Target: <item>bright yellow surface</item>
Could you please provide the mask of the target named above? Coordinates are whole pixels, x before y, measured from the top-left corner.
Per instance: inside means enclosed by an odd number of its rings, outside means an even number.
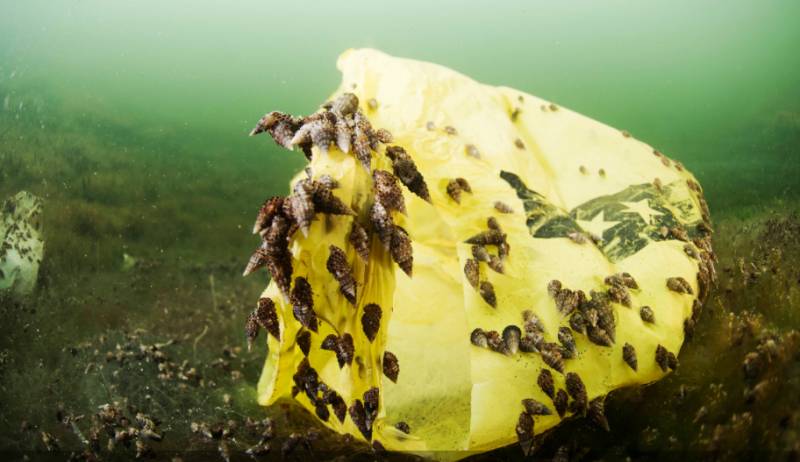
[[[566,370],[577,372],[585,382],[590,400],[619,387],[655,381],[665,375],[653,360],[657,343],[677,354],[683,341],[683,320],[690,316],[694,296],[668,291],[666,277],[685,277],[697,295],[697,262],[687,257],[679,240],[654,241],[636,253],[613,263],[592,243],[580,245],[567,238],[533,238],[528,228],[522,201],[499,173],[510,170],[564,213],[593,198],[617,193],[632,185],[651,183],[657,176],[664,185],[674,183],[669,203],[683,199],[682,222],[700,220],[697,199],[684,184],[693,175],[662,163],[649,146],[614,129],[563,108],[548,109],[550,102],[510,88],[486,86],[438,65],[391,57],[375,50],[347,50],[337,62],[344,79],[334,96],[347,91],[356,94],[373,127],[388,129],[416,162],[432,194],[431,205],[403,188],[408,214],[394,219],[409,232],[415,253],[412,279],[400,270],[375,237],[369,264],[365,265],[346,242],[352,217],[317,215],[307,238],[296,232],[291,248],[296,276],[307,276],[314,290],[314,307],[321,321],[319,335],[313,335],[310,362],[323,380],[350,403],[373,385],[381,389],[381,410],[372,435],[388,449],[416,451],[482,451],[513,443],[522,398],[535,398],[553,409],[551,401],[536,385],[536,376],[545,365],[538,354],[522,353],[508,356],[471,345],[470,332],[477,327],[501,332],[509,323],[522,327],[521,311],[531,308],[545,324],[547,341],[554,341],[559,326],[568,325],[547,293],[547,283],[555,278],[572,290],[606,290],[603,279],[616,272],[629,271],[641,289],[631,290],[632,308],[614,304],[617,327],[616,343],[610,348],[591,344],[584,335],[575,334],[579,357],[566,361]],[[269,337],[270,351],[259,386],[259,402],[266,405],[291,394],[292,376],[303,356],[294,341],[299,325],[277,287],[272,283],[264,293],[276,301],[281,319],[282,341]],[[508,236],[511,251],[501,275],[481,265],[481,275],[495,285],[497,309],[490,308],[467,282],[463,272],[465,259],[471,257],[467,238],[486,229],[486,218],[494,215]],[[361,213],[372,182],[353,156],[332,148],[326,156],[316,151],[310,166],[314,175],[329,174],[341,184],[333,193]],[[345,250],[358,282],[358,309],[344,299],[325,265],[331,242]],[[351,332],[361,363],[339,369],[334,353],[318,348],[326,334]],[[360,326],[362,307],[376,302],[384,309],[378,338],[370,345]],[[446,195],[445,184],[456,176],[468,179],[474,193],[463,193],[460,206]],[[396,385],[382,374],[379,360],[387,349],[399,358],[400,372]],[[636,347],[639,360],[638,373],[624,364],[621,351],[626,341]],[[342,426],[332,415],[326,426],[362,438],[348,415]],[[535,418],[536,434],[560,423],[556,412]],[[638,315],[640,305],[652,306],[657,323],[645,325]],[[382,149],[373,159],[373,168],[392,169]],[[500,214],[492,206],[499,199],[514,208],[513,214]],[[587,231],[605,226],[600,219],[579,221]],[[630,204],[630,218],[649,213],[641,204]],[[400,420],[409,423],[412,432],[407,436],[392,427]],[[480,160],[465,154],[467,144],[475,145],[481,154]],[[313,413],[313,407],[301,392],[296,399]],[[448,458],[468,455],[436,452],[433,457]],[[563,375],[553,371],[557,387],[564,387]],[[380,104],[374,111],[366,106],[372,97]],[[458,130],[454,136],[442,131],[448,125]],[[517,137],[526,145],[523,150],[514,145]],[[515,121],[509,115],[516,108],[521,109]],[[432,120],[435,130],[425,127]]]

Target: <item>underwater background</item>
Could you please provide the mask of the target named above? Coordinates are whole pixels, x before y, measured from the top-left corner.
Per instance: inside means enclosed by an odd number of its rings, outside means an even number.
[[[547,2],[295,2],[15,1],[1,0],[0,15],[0,201],[24,189],[42,197],[45,252],[36,292],[21,299],[0,295],[0,452],[16,457],[47,454],[59,460],[91,453],[93,421],[108,403],[133,422],[138,412],[154,421],[164,439],[143,444],[122,440],[96,451],[105,459],[152,455],[161,459],[239,458],[269,430],[266,415],[273,419],[275,438],[269,457],[332,457],[372,458],[370,450],[324,431],[304,411],[285,405],[267,411],[255,405],[255,387],[265,353],[263,344],[248,353],[242,326],[267,279],[262,273],[242,279],[241,271],[259,240],[249,232],[258,207],[269,196],[286,193],[290,177],[306,164],[301,154],[285,151],[267,138],[246,136],[257,120],[270,109],[301,115],[313,112],[340,83],[335,58],[348,47],[374,47],[391,54],[445,65],[487,84],[515,87],[629,132],[682,163],[699,178],[714,219],[720,281],[706,305],[694,338],[680,350],[681,369],[656,385],[613,393],[607,405],[612,431],[609,436],[581,421],[568,422],[543,437],[535,458],[566,454],[571,460],[697,458],[783,460],[800,457],[800,243],[800,1]],[[522,454],[516,446],[477,457],[492,460],[516,459]],[[742,362],[768,350],[767,358],[755,373]]]

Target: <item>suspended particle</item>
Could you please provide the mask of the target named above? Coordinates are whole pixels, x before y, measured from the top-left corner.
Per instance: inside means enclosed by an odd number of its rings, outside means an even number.
[[[377,336],[378,331],[380,327],[380,323],[382,315],[382,310],[378,304],[370,303],[364,307],[364,311],[361,320],[363,331],[371,343]]]
[[[426,121],[426,129],[429,131],[431,131],[435,129],[435,125],[432,121],[428,121],[427,123]]]
[[[481,296],[484,300],[488,304],[494,308],[496,308],[497,302],[495,293],[493,285],[488,281],[481,281],[479,288],[479,292]]]
[[[455,135],[457,134],[457,130],[454,127],[450,126],[445,126],[444,129],[445,133],[449,135]]]
[[[464,270],[465,275],[468,281],[473,288],[477,289],[478,287],[480,275],[479,269],[479,265],[477,261],[473,259],[467,259],[465,263]]]
[[[335,245],[329,245],[329,257],[326,263],[327,270],[332,274],[339,284],[340,292],[351,304],[356,305],[356,285],[352,269],[347,260],[345,252]]]
[[[467,180],[461,177],[457,177],[454,181],[458,184],[462,191],[469,192],[467,193],[472,193],[472,190],[470,185]]]
[[[487,227],[491,230],[497,231],[501,232],[502,230],[499,224],[499,223],[495,217],[491,217],[487,218]]]
[[[366,230],[358,221],[354,220],[348,237],[348,241],[365,264],[369,261],[370,249],[369,235],[368,235]]]
[[[384,375],[388,378],[393,382],[396,383],[398,378],[399,372],[400,371],[399,364],[397,357],[392,353],[386,350],[384,353],[382,365]]]
[[[554,379],[549,369],[542,369],[539,374],[537,380],[537,384],[546,395],[553,399],[555,395],[555,388]]]
[[[523,141],[521,139],[517,138],[514,141],[515,147],[519,149],[525,149],[525,145]]]
[[[513,209],[507,204],[501,201],[495,201],[494,203],[494,207],[498,212],[506,214],[510,214],[513,213]]]
[[[370,98],[367,103],[368,108],[371,110],[376,110],[378,107],[378,101],[374,98]]]
[[[317,332],[317,321],[316,314],[313,309],[313,298],[311,286],[304,277],[297,277],[290,295],[290,300],[293,306],[293,313],[295,318],[305,327],[313,332]]]
[[[637,371],[638,369],[638,361],[635,349],[631,344],[625,343],[622,351],[623,355],[623,359],[625,362],[632,370]]]
[[[647,306],[642,306],[640,309],[640,316],[643,321],[651,324],[655,322],[654,313],[651,307]]]
[[[586,410],[588,397],[585,386],[579,375],[573,372],[566,373],[566,387],[567,391],[574,401],[575,409],[582,414]]]
[[[296,341],[300,349],[304,356],[308,356],[310,350],[311,342],[311,335],[309,331],[303,330],[297,334]]]
[[[530,415],[551,415],[552,411],[548,407],[542,403],[534,399],[523,399],[522,402],[526,412]]]
[[[550,111],[555,112],[559,110],[559,108],[556,104],[552,103],[550,103],[548,107]]]
[[[584,175],[586,175],[588,172],[587,168],[585,166],[581,165],[579,167],[579,172]]]
[[[608,432],[610,431],[610,426],[605,413],[605,396],[598,397],[590,401],[588,408],[588,414],[591,420],[599,427]]]
[[[521,114],[521,109],[517,107],[516,106],[510,115],[512,122],[514,122],[518,119],[520,112]]]
[[[631,134],[626,130],[622,130],[621,132],[622,136],[626,138],[630,138],[631,136]]]
[[[598,175],[602,178],[605,178],[606,176],[606,171],[602,168],[601,167],[598,171]]]
[[[521,337],[521,331],[518,326],[510,325],[503,330],[502,335],[503,341],[505,346],[505,350],[510,354],[516,354],[519,350],[520,341]]]
[[[410,434],[410,427],[405,421],[401,421],[395,424],[395,428],[402,432],[406,434]]]

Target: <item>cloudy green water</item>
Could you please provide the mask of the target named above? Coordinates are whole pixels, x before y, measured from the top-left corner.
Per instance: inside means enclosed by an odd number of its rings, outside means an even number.
[[[72,111],[89,111],[124,120],[133,128],[157,136],[161,132],[179,139],[189,150],[211,154],[211,159],[248,163],[281,171],[285,176],[299,164],[286,161],[266,139],[251,140],[243,136],[264,111],[277,109],[307,114],[338,85],[335,57],[347,47],[375,47],[392,54],[436,62],[456,69],[486,83],[517,87],[631,132],[688,165],[704,180],[713,206],[732,206],[742,183],[758,192],[739,199],[748,203],[786,193],[797,194],[798,150],[772,131],[781,123],[797,125],[800,109],[800,6],[796,1],[727,1],[723,7],[713,2],[406,2],[393,6],[375,2],[301,2],[244,1],[232,3],[201,0],[165,2],[44,1],[4,2],[0,19],[0,82],[5,89],[30,83],[65,101]],[[793,176],[780,172],[790,166]]]
[[[240,271],[258,240],[248,233],[256,208],[269,195],[285,194],[289,178],[305,164],[301,155],[278,149],[269,138],[245,136],[261,115],[272,109],[307,115],[340,84],[335,57],[349,47],[375,47],[394,55],[441,63],[485,83],[519,88],[629,132],[685,164],[703,184],[713,217],[720,222],[721,269],[752,250],[731,236],[747,227],[736,221],[741,210],[772,210],[784,215],[797,206],[800,186],[800,1],[657,2],[607,1],[535,2],[407,1],[391,6],[383,2],[161,1],[0,1],[0,200],[24,188],[44,198],[45,253],[38,291],[20,306],[0,299],[0,449],[43,449],[38,435],[19,430],[23,418],[60,437],[65,448],[80,447],[80,441],[53,421],[53,403],[61,402],[69,412],[92,414],[101,403],[126,399],[163,419],[169,436],[161,447],[186,449],[189,421],[260,416],[253,397],[264,349],[224,358],[243,378],[235,380],[213,366],[223,348],[244,346],[241,325],[265,283],[263,274],[241,279]],[[742,350],[710,347],[707,342],[691,344],[681,356],[688,375],[671,377],[647,397],[656,409],[610,408],[615,444],[628,445],[631,432],[662,422],[663,448],[671,431],[701,434],[698,428],[686,425],[697,409],[686,407],[676,419],[666,401],[694,377],[697,393],[707,396],[707,382],[739,383]],[[217,386],[181,388],[158,380],[152,364],[133,363],[133,370],[97,359],[137,328],[147,329],[147,342],[178,341],[168,353],[176,363],[186,360]],[[723,302],[709,304],[723,317],[745,309],[768,313],[776,306],[785,308],[788,328],[796,325],[797,290],[766,287],[745,297],[736,285]],[[777,423],[786,404],[781,402],[761,420]],[[123,253],[141,262],[132,272],[122,272]],[[784,265],[785,274],[788,287],[800,278],[792,265]],[[728,353],[720,373],[706,360]],[[741,409],[723,402],[720,420]],[[233,407],[223,407],[223,393],[234,395]],[[797,396],[796,367],[794,386],[783,397]],[[729,396],[743,396],[735,387]]]

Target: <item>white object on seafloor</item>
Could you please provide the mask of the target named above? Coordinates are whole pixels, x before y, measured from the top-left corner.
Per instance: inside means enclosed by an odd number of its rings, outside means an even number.
[[[26,191],[21,191],[14,196],[6,200],[0,209],[0,293],[9,292],[15,295],[24,295],[32,292],[36,284],[40,265],[43,257],[44,244],[41,232],[41,222],[42,200],[36,196]]]

